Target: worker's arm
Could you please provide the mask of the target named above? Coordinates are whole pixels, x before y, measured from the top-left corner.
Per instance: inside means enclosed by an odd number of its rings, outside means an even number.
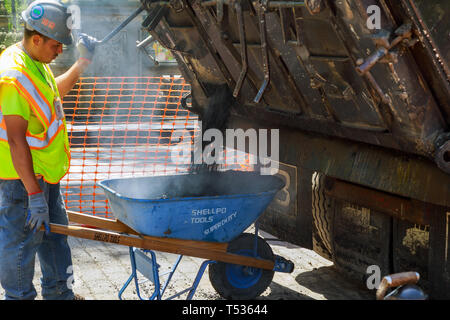
[[[71,68],[66,72],[55,79],[56,81],[61,98],[63,98],[74,86],[77,82],[80,77],[85,70],[92,61],[94,54],[97,41],[96,39],[92,37],[85,34],[80,34],[79,38],[77,42],[77,49],[79,52],[79,58]]]
[[[17,115],[5,115],[4,117],[12,159],[14,167],[29,194],[35,193],[41,191],[41,189],[36,178],[33,167],[33,163],[30,148],[26,140],[26,133],[29,122],[22,117]]]
[[[59,76],[55,79],[58,87],[59,93],[62,99],[72,89],[77,82],[80,77],[90,63],[90,61],[83,59],[78,59],[72,66],[70,69],[63,74]]]
[[[23,183],[28,194],[28,213],[25,225],[36,232],[40,230],[42,224],[44,224],[47,235],[50,231],[49,226],[49,208],[44,194],[35,176],[30,148],[26,140],[26,132],[29,122],[20,116],[14,115],[5,115],[4,117],[13,164],[15,169]]]

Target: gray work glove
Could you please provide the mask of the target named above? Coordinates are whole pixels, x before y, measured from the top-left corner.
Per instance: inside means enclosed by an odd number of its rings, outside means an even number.
[[[44,224],[47,235],[50,231],[49,226],[49,210],[47,202],[45,198],[44,191],[39,193],[33,194],[28,196],[29,201],[28,204],[28,213],[26,222],[26,226],[32,229],[36,232],[40,230],[42,224]]]
[[[91,62],[93,58],[95,52],[95,48],[98,41],[97,39],[86,34],[82,33],[81,33],[78,38],[77,45],[77,49],[79,53],[80,57],[86,59]]]

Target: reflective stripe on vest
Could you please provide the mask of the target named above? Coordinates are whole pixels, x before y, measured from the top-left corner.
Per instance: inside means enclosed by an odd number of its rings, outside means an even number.
[[[52,114],[49,103],[47,100],[32,81],[25,71],[18,68],[13,68],[0,72],[0,83],[6,81],[10,81],[19,86],[21,92],[26,95],[36,114],[41,121],[45,128],[47,128],[52,120]]]
[[[33,108],[37,117],[41,122],[45,129],[45,135],[41,137],[33,135],[27,132],[26,139],[30,147],[34,149],[42,149],[48,146],[64,126],[63,120],[58,120],[52,112],[48,101],[33,82],[24,70],[17,68],[11,68],[0,73],[0,83],[14,83],[22,93],[26,96],[27,100]],[[0,140],[8,141],[6,127],[3,122],[4,120],[0,109]]]
[[[33,136],[27,134],[26,139],[30,148],[37,149],[42,149],[48,146],[51,142],[56,136],[59,132],[61,130],[64,128],[64,124],[62,120],[59,120],[55,118],[55,119],[48,128],[44,139],[43,140]],[[4,129],[0,127],[0,140],[8,141],[7,133]],[[3,121],[3,117],[0,111],[0,123],[4,122]]]

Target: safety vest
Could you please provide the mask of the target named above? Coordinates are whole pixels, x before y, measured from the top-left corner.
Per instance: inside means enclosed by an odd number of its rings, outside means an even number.
[[[55,79],[49,67],[44,64],[44,68],[50,76],[54,91],[49,85],[37,69],[36,63],[15,44],[5,50],[0,56],[0,85],[6,84],[14,86],[21,96],[26,99],[32,111],[44,128],[44,131],[36,135],[27,130],[26,139],[30,148],[33,161],[34,172],[38,175],[42,175],[45,181],[54,184],[59,182],[66,174],[70,165],[70,152],[65,119],[58,120],[53,104],[55,95],[59,96]],[[0,179],[20,179],[14,167],[7,138],[6,127],[0,105]]]

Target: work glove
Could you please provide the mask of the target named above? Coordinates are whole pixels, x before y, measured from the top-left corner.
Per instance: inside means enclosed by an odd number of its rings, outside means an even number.
[[[77,49],[81,58],[85,59],[91,62],[92,62],[93,57],[95,52],[95,48],[98,41],[97,39],[86,34],[82,33],[81,33],[78,38],[77,45]]]
[[[46,230],[46,234],[50,233],[49,224],[49,210],[47,202],[45,198],[44,192],[38,192],[40,193],[33,194],[28,196],[28,213],[26,222],[26,226],[32,229],[36,232],[40,230],[43,223]]]

